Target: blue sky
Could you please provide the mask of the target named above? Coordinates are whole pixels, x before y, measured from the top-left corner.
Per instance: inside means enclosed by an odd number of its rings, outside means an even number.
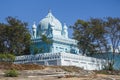
[[[87,20],[91,17],[97,17],[102,18],[107,16],[116,17],[120,17],[120,0],[0,0],[0,22],[4,22],[6,17],[8,16],[12,16],[17,18],[23,21],[28,22],[30,28],[35,20],[36,24],[38,24],[40,20],[46,16],[48,12],[49,9],[51,9],[54,16],[59,19],[62,23],[66,23],[69,26],[74,24],[77,19],[82,19]],[[71,30],[69,30],[70,35],[72,34]]]

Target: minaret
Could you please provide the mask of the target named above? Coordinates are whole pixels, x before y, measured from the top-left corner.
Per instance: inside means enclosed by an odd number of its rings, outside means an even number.
[[[63,31],[63,36],[66,38],[68,38],[68,33],[67,29],[68,29],[65,23],[64,22]]]
[[[37,29],[36,31],[37,28],[36,23],[35,25],[35,21],[32,27],[33,38],[36,38],[36,33]]]

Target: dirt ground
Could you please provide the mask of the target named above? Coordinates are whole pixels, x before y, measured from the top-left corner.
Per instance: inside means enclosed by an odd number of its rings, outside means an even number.
[[[48,69],[40,70],[25,70],[19,71],[20,73],[21,74],[17,77],[4,77],[4,70],[0,70],[0,80],[120,80],[120,76],[118,75],[112,75],[98,74],[89,74],[91,75],[87,74],[85,75],[71,76],[76,74],[77,73],[72,74],[74,73],[68,73],[63,71],[59,72],[55,72],[50,68],[46,68]]]
[[[94,71],[89,71],[81,69],[76,67],[70,66],[69,67],[63,66],[64,67],[58,66],[43,66],[31,64],[23,65],[15,65],[17,64],[10,65],[1,63],[0,66],[0,80],[120,80],[120,74],[112,75],[101,74]],[[14,69],[18,70],[19,74],[18,77],[7,77],[3,76],[6,74],[4,73],[7,69],[8,70],[10,69]]]
[[[51,77],[45,76],[47,77],[40,77],[42,76],[38,77],[33,76],[25,77],[13,77],[15,78],[7,77],[1,77],[0,80],[120,80],[120,76],[114,76],[116,77],[112,76],[100,75],[97,76],[93,78],[89,77],[78,77],[64,78]]]

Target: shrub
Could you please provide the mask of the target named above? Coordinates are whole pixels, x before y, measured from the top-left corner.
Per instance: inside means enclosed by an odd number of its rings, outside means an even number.
[[[0,53],[0,61],[3,62],[13,62],[15,60],[15,56],[13,54],[7,53]]]
[[[13,62],[15,60],[15,56],[12,54],[8,54],[6,55],[8,60],[8,61]]]
[[[9,70],[5,72],[5,76],[8,77],[17,77],[18,75],[18,71],[16,70]]]

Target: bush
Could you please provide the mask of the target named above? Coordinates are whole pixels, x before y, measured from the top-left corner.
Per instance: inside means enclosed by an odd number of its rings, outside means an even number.
[[[7,53],[0,53],[0,61],[3,62],[13,62],[15,60],[15,56],[13,54]]]
[[[8,77],[17,77],[18,75],[18,71],[16,70],[9,70],[5,72],[5,76]]]

